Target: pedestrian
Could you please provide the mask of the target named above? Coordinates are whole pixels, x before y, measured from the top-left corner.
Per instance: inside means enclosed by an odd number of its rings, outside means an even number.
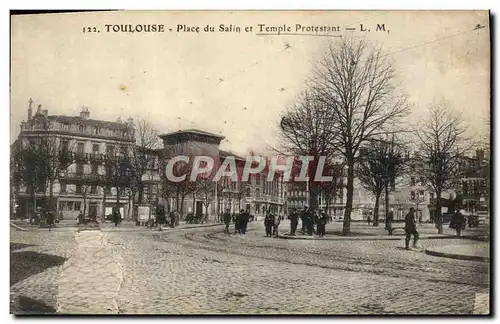
[[[265,227],[266,237],[272,237],[272,229],[274,222],[273,215],[269,212],[268,211],[265,217],[264,222]]]
[[[249,216],[247,216],[247,214],[244,209],[241,209],[237,217],[239,218],[239,233],[241,234],[245,234]]]
[[[173,209],[170,213],[169,217],[170,219],[170,224],[169,224],[171,228],[175,228],[176,220],[176,211],[174,210]]]
[[[307,233],[310,236],[312,236],[314,231],[314,222],[315,212],[312,208],[307,211],[306,219]]]
[[[277,237],[278,237],[278,231],[281,220],[281,216],[277,215],[276,215],[274,219],[273,232],[274,236]]]
[[[161,231],[162,231],[162,224],[163,226],[166,222],[166,215],[165,210],[163,206],[158,206],[156,209],[156,221],[158,225],[158,230]]]
[[[326,224],[328,220],[328,217],[325,212],[322,211],[318,216],[317,221],[317,233],[320,237],[324,237],[324,236],[326,233]]]
[[[48,210],[46,214],[46,222],[49,227],[49,231],[51,231],[52,226],[54,223],[54,219],[55,219],[54,215],[52,211]]]
[[[459,237],[461,236],[461,232],[462,230],[465,226],[466,221],[464,216],[458,209],[453,215],[453,216],[450,222],[450,228],[454,228],[456,232],[457,237]]]
[[[229,209],[226,209],[222,216],[223,217],[223,221],[225,225],[225,233],[229,234],[229,228],[231,221],[231,215]]]
[[[113,219],[115,226],[116,227],[117,227],[121,220],[121,216],[120,212],[118,208],[115,208],[113,214]],[[82,216],[83,218],[83,215]]]
[[[369,227],[371,224],[371,218],[369,214],[367,217],[367,223]]]
[[[298,224],[298,220],[299,216],[296,210],[293,210],[291,214],[290,215],[290,223],[291,229],[290,234],[291,236],[295,236],[295,233],[297,229]]]
[[[405,220],[405,230],[406,234],[405,241],[405,249],[409,250],[409,243],[412,235],[413,237],[413,247],[415,248],[417,247],[417,243],[419,236],[416,226],[415,211],[416,210],[412,207],[411,206],[409,213],[406,215]]]
[[[387,217],[385,220],[385,228],[388,232],[389,235],[392,235],[392,223],[394,219],[394,214],[393,207],[391,207]]]

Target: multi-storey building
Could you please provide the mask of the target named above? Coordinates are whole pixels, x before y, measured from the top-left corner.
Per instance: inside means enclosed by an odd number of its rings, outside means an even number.
[[[123,190],[117,200],[117,190],[109,185],[106,180],[105,159],[119,152],[126,153],[135,142],[133,120],[129,119],[125,122],[113,122],[91,119],[88,108],[83,108],[79,116],[51,115],[39,105],[34,113],[32,107],[33,102],[30,98],[27,120],[22,122],[19,136],[16,142],[22,150],[40,143],[50,143],[52,152],[69,152],[70,160],[65,167],[58,171],[53,183],[49,184],[46,190],[27,187],[16,184],[15,192],[18,207],[16,215],[29,215],[35,208],[48,204],[49,193],[51,190],[58,214],[66,218],[76,218],[80,211],[86,210],[89,215],[97,217],[110,213],[112,207],[120,208],[122,215],[129,215],[130,204],[129,199]]]

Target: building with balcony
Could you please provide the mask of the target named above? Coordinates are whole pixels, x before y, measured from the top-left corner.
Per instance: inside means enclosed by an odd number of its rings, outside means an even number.
[[[112,207],[116,207],[121,210],[122,216],[130,213],[130,200],[124,189],[117,198],[117,190],[111,186],[106,175],[105,161],[119,153],[126,154],[135,143],[133,120],[129,119],[125,122],[113,122],[91,119],[88,108],[82,108],[79,116],[51,115],[39,105],[34,112],[32,108],[33,102],[30,98],[27,119],[21,123],[20,133],[16,142],[20,149],[27,149],[42,145],[47,148],[47,152],[55,155],[66,151],[68,160],[60,170],[52,169],[59,174],[53,176],[54,180],[41,188],[34,188],[26,185],[14,184],[17,203],[16,214],[20,216],[28,216],[38,207],[44,206],[48,208],[50,193],[52,191],[53,204],[58,214],[66,218],[76,218],[81,211],[98,218],[111,212]]]

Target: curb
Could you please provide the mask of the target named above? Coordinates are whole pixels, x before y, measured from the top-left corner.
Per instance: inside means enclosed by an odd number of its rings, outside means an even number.
[[[455,254],[453,253],[441,252],[428,249],[427,250],[426,248],[425,253],[432,256],[449,258],[454,259],[464,260],[471,261],[476,261],[489,263],[490,259],[489,257],[476,256],[472,255]]]
[[[20,231],[26,231],[28,230],[17,225],[12,222],[10,222],[11,227],[12,227]]]
[[[191,229],[209,227],[222,226],[225,224],[200,224],[199,226],[181,227],[169,228],[171,227],[164,228],[160,231],[156,228],[151,229],[142,227],[143,228],[130,227],[130,232],[150,232],[154,231],[158,232],[167,232],[181,230],[187,230]],[[106,232],[113,232],[115,227],[111,227],[107,228],[107,227],[102,228],[101,226],[101,231]]]
[[[292,236],[280,234],[279,233],[278,238],[282,239],[301,240],[315,240],[319,241],[328,240],[332,241],[345,240],[375,241],[376,240],[404,240],[406,236],[352,236],[354,237],[347,236],[325,237],[324,238],[303,236]],[[454,235],[421,235],[418,239],[451,239],[458,237]],[[463,236],[459,238],[466,239],[472,239],[472,237],[467,237]]]

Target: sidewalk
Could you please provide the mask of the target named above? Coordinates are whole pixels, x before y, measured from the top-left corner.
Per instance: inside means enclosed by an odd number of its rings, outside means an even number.
[[[350,236],[343,236],[342,233],[343,222],[334,222],[326,225],[326,233],[325,237],[300,235],[301,225],[300,221],[296,232],[296,236],[290,236],[290,223],[287,219],[280,224],[278,237],[282,239],[320,240],[401,240],[405,238],[404,223],[393,223],[393,235],[388,235],[388,232],[384,229],[385,225],[381,224],[377,227],[364,223],[356,222],[351,223]],[[448,228],[448,225],[443,226],[443,234],[438,234],[436,229],[433,224],[424,223],[416,225],[421,239],[438,239],[457,238],[455,230]],[[488,241],[487,228],[475,228],[471,229],[467,228],[462,234],[462,238]]]
[[[456,259],[485,262],[489,262],[490,258],[490,245],[486,243],[479,243],[477,244],[459,245],[455,245],[439,246],[426,249],[425,253],[429,255]]]

